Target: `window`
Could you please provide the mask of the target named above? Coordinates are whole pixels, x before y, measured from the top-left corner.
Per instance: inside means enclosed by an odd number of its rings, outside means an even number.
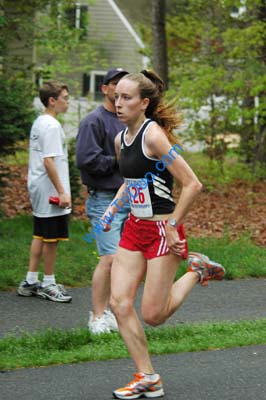
[[[101,87],[103,83],[103,78],[106,72],[104,71],[91,71],[90,74],[86,74],[86,72],[83,76],[83,79],[82,96],[86,96],[90,95],[91,96],[93,101],[101,102],[103,98]]]
[[[84,97],[88,96],[90,89],[90,75],[85,73],[86,74],[83,74],[82,92],[82,96]]]
[[[95,79],[94,94],[94,100],[97,101],[101,101],[103,96],[102,94],[101,87],[103,83],[103,75],[95,75]]]
[[[79,3],[75,3],[75,6],[71,7],[65,9],[65,13],[66,19],[68,23],[69,28],[72,28],[79,29],[81,33],[80,38],[84,38],[86,36],[88,25],[88,7],[87,5],[83,5]]]

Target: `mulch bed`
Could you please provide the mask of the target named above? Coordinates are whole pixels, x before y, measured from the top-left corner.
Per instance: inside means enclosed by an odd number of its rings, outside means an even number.
[[[196,201],[185,222],[186,230],[188,236],[201,237],[221,237],[226,233],[233,239],[240,237],[243,233],[248,232],[251,237],[253,242],[261,246],[266,246],[266,182],[247,183],[241,181],[222,187],[216,188],[210,191],[205,188]],[[26,185],[27,177],[27,166],[8,166],[1,163],[0,165],[1,171],[6,171],[6,176],[4,179],[5,186],[1,189],[3,194],[1,207],[2,211],[6,217],[12,217],[21,214],[31,214],[31,209]],[[82,189],[80,197],[76,202],[73,208],[73,214],[76,219],[86,219],[85,213],[84,202],[86,195],[86,190]]]

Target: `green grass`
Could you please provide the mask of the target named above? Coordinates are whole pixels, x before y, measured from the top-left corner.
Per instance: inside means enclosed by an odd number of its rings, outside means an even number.
[[[104,334],[99,336],[91,335],[87,329],[81,328],[69,331],[47,330],[41,334],[31,335],[26,334],[19,338],[10,336],[0,340],[0,369],[5,370],[24,367],[43,366],[56,364],[124,358],[129,356],[125,346],[119,334]],[[149,349],[151,355],[221,349],[234,347],[266,344],[266,319],[255,321],[230,322],[183,325],[172,327],[146,329]]]
[[[246,164],[239,161],[239,156],[232,151],[226,155],[223,163],[217,159],[211,160],[205,153],[193,153],[185,152],[182,155],[196,173],[199,178],[209,190],[210,190],[219,185],[226,185],[236,181],[254,182],[258,180],[266,179],[265,167],[258,165],[256,171],[251,171],[251,167]]]
[[[225,266],[226,270],[226,279],[238,279],[242,278],[255,277],[257,278],[266,276],[266,248],[257,246],[250,241],[249,237],[243,235],[241,239],[232,241],[226,236],[220,239],[214,238],[194,238],[188,239],[189,247],[192,250],[208,255],[209,258],[218,262]],[[185,271],[186,265],[183,261],[181,267],[179,270],[177,276],[182,275]]]
[[[17,286],[20,280],[25,279],[25,274],[28,268],[29,253],[32,236],[32,218],[29,216],[19,216],[14,218],[5,218],[0,221],[0,252],[1,256],[0,263],[0,290],[6,290]],[[98,259],[95,242],[88,244],[82,239],[85,235],[88,229],[88,223],[80,221],[71,221],[70,226],[71,241],[67,242],[63,242],[59,244],[56,266],[56,272],[57,280],[68,286],[86,286],[90,284],[92,274]]]
[[[189,238],[189,247],[195,251],[201,252],[206,254],[212,259],[223,264],[226,268],[226,279],[234,279],[250,277],[266,277],[266,249],[255,245],[251,243],[248,237],[244,236],[239,240],[235,241],[230,241],[226,236],[220,239],[214,238]],[[20,281],[24,279],[28,266],[29,252],[32,234],[32,220],[30,216],[19,216],[14,218],[2,219],[0,223],[0,290],[7,290],[16,287]],[[89,244],[83,240],[88,228],[88,222],[72,220],[70,224],[70,241],[59,243],[58,254],[56,264],[56,272],[57,280],[67,286],[88,286],[91,281],[93,271],[98,261],[98,257],[96,249],[95,242]],[[181,266],[177,274],[177,278],[184,273],[186,269],[186,263],[182,262]]]

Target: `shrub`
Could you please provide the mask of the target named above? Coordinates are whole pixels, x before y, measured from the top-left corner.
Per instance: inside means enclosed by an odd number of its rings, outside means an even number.
[[[0,101],[0,155],[14,154],[19,148],[18,142],[28,137],[31,125],[35,117],[35,113],[33,107],[33,84],[24,79],[18,78],[6,78],[3,74],[0,78],[0,90],[1,94]]]

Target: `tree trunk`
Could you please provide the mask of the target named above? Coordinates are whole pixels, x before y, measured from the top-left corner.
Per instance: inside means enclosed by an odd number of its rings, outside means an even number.
[[[168,66],[167,47],[166,32],[165,23],[166,7],[165,0],[154,0],[152,3],[152,37],[153,63],[154,69],[160,76],[163,80],[165,84],[166,90],[168,87]]]
[[[254,154],[255,132],[255,127],[253,118],[243,118],[242,123],[241,146],[241,151],[245,158],[245,162],[248,164],[252,164],[254,158]],[[254,97],[252,96],[248,96],[248,95],[243,99],[243,102],[242,106],[245,111],[249,111],[254,109]]]
[[[266,125],[261,125],[257,136],[256,137],[256,144],[254,153],[254,170],[256,167],[257,162],[264,164],[266,164]]]
[[[265,115],[266,107],[266,90],[264,89],[259,96],[259,101],[261,105],[260,108],[260,112],[258,116],[258,120],[259,130],[256,136],[256,140],[254,152],[254,168],[256,167],[256,163],[259,162],[265,164],[266,162],[266,119]],[[258,18],[265,26],[266,22],[266,1],[262,0],[260,6],[258,10]],[[265,68],[266,64],[266,44],[264,43],[261,47],[260,52],[260,56]]]

